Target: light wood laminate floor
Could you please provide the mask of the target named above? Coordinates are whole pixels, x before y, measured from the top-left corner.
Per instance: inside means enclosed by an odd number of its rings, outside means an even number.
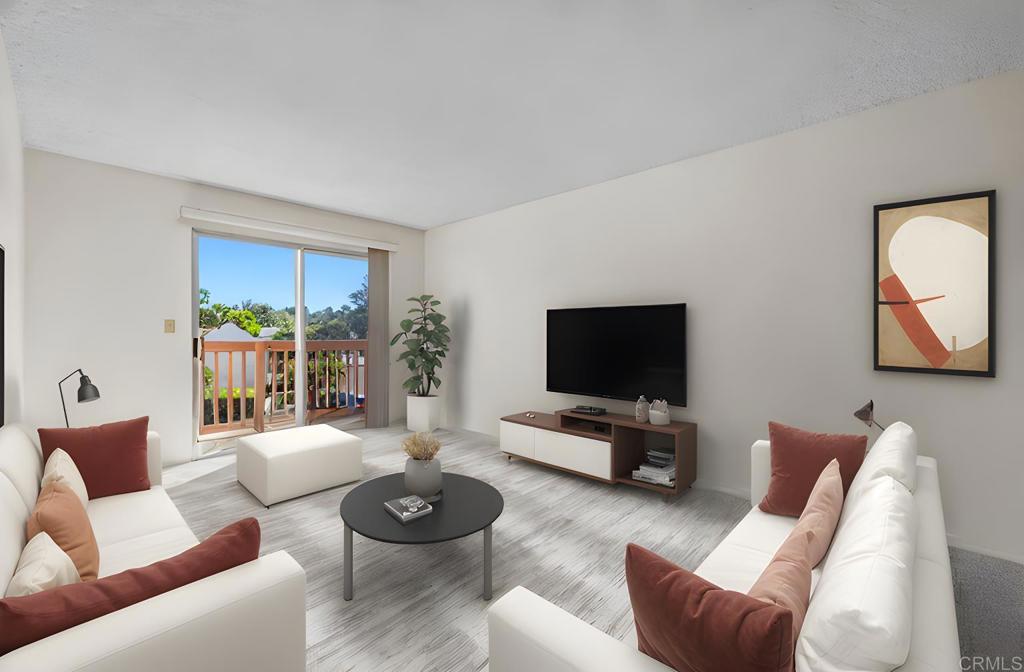
[[[483,535],[428,546],[394,546],[354,536],[355,600],[342,600],[342,528],[338,510],[341,498],[355,483],[265,508],[237,483],[234,461],[190,480],[173,479],[168,492],[200,539],[245,516],[256,516],[262,525],[264,554],[285,548],[303,566],[307,575],[307,669],[320,672],[343,671],[481,670],[487,663],[486,611],[489,603],[481,599]],[[609,486],[521,461],[507,461],[493,438],[472,432],[441,430],[435,433],[445,444],[440,454],[444,470],[477,477],[494,485],[506,499],[504,512],[494,525],[494,600],[520,584],[617,638],[633,627],[623,570],[625,543],[637,542],[692,570],[749,509],[747,501],[714,491],[690,490],[669,503],[654,493],[626,486]],[[390,428],[354,431],[364,439],[364,480],[404,470],[405,457],[399,445],[405,429]]]

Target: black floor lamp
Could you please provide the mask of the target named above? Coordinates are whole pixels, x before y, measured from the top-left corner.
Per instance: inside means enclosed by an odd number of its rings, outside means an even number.
[[[65,401],[61,384],[77,373],[80,374],[80,383],[77,395],[79,403],[83,403],[93,401],[100,398],[100,394],[98,388],[93,384],[88,376],[84,374],[81,369],[77,369],[66,376],[58,383],[65,420],[66,426],[70,427],[67,414]]]

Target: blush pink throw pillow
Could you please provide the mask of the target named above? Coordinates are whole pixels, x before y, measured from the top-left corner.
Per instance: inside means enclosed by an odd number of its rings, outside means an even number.
[[[793,651],[809,606],[812,569],[822,561],[829,547],[841,514],[843,503],[842,480],[838,461],[833,459],[822,472],[814,486],[806,506],[794,528],[748,593],[752,597],[790,610],[793,615],[792,636]]]

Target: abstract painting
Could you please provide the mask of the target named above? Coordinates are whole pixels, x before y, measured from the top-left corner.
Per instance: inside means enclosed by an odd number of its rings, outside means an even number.
[[[931,373],[991,377],[995,376],[994,311],[995,190],[882,205],[874,207],[875,321],[874,370]]]

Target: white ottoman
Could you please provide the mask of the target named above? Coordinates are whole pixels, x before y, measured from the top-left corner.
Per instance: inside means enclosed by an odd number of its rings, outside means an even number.
[[[239,440],[237,450],[237,480],[266,506],[279,502],[362,479],[362,439],[325,424],[320,424],[247,436]]]

